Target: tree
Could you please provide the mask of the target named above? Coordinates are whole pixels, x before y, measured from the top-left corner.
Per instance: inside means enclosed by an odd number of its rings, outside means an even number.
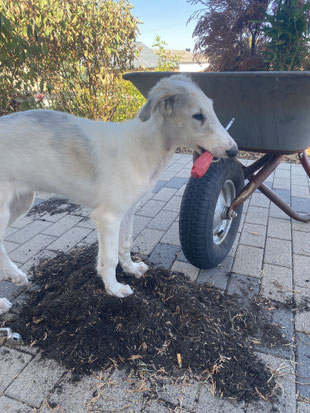
[[[161,40],[161,37],[157,35],[152,46],[154,48],[156,48],[155,52],[158,56],[158,66],[154,69],[157,71],[176,71],[178,68],[180,61],[180,56],[165,49],[165,46],[167,46],[167,43],[165,41]]]
[[[31,53],[31,59],[26,59],[22,70],[28,73],[30,68],[35,68],[38,82],[37,86],[41,92],[48,92],[49,105],[53,108],[96,119],[100,118],[106,120],[112,119],[117,107],[117,95],[120,88],[120,78],[122,73],[130,68],[135,55],[135,40],[138,22],[130,13],[132,7],[127,0],[84,0],[80,1],[70,0],[0,0],[0,10],[2,14],[9,22],[15,35],[39,53]],[[1,32],[0,43],[0,50],[6,52],[2,47],[6,33],[0,28]],[[13,79],[14,86],[18,88],[18,79]],[[0,54],[0,64],[5,60]]]
[[[277,0],[275,10],[271,13],[267,13],[263,22],[264,26],[263,30],[266,37],[267,44],[265,54],[269,68],[273,70],[298,70],[302,69],[309,70],[310,66],[309,57],[309,48],[310,18],[309,14],[310,8],[310,3],[304,4],[303,0]]]
[[[260,69],[264,64],[261,52],[263,40],[261,20],[264,18],[266,11],[272,0],[187,0],[194,5],[201,4],[203,8],[191,16],[191,19],[198,19],[193,35],[197,39],[194,50],[197,55],[204,55],[208,57],[210,64],[210,69],[215,71],[256,70]]]

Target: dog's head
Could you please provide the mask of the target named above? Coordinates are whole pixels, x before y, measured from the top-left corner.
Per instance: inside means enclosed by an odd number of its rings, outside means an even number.
[[[167,140],[169,146],[185,145],[200,153],[207,151],[211,152],[214,156],[227,158],[235,156],[238,151],[236,143],[219,121],[213,109],[213,103],[192,80],[188,76],[180,75],[174,75],[161,79],[150,91],[147,102],[139,113],[140,120],[144,122],[152,120],[161,128],[162,134]]]

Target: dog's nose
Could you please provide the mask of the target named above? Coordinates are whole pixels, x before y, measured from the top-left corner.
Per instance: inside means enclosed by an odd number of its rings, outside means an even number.
[[[229,158],[235,157],[238,153],[238,148],[236,144],[235,146],[234,146],[228,150],[227,149],[226,153]]]

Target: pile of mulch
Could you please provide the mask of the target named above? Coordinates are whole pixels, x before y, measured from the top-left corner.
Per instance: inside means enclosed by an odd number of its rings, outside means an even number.
[[[43,215],[46,213],[53,215],[62,213],[66,212],[70,214],[71,213],[78,213],[81,208],[79,205],[72,203],[68,200],[62,198],[54,197],[42,202],[38,203],[38,204],[31,208],[27,215],[29,216],[36,215]]]
[[[184,375],[186,371],[201,379],[209,381],[221,396],[247,401],[274,397],[275,382],[267,368],[254,353],[252,343],[257,340],[274,345],[285,345],[281,331],[276,327],[271,325],[264,304],[254,301],[249,308],[242,308],[237,300],[214,289],[192,283],[183,274],[152,267],[140,281],[127,276],[118,268],[117,272],[118,280],[133,286],[134,294],[124,299],[107,296],[102,282],[95,272],[95,261],[97,246],[93,244],[42,262],[34,270],[36,287],[29,292],[30,296],[19,315],[14,315],[7,324],[22,335],[25,344],[41,348],[43,356],[56,360],[79,376],[112,366],[130,368],[138,372],[142,369],[161,373],[165,372],[172,377]]]

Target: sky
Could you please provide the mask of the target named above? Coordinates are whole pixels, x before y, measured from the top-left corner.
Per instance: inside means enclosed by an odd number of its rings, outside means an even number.
[[[194,6],[190,4],[185,0],[129,0],[134,7],[131,11],[132,15],[136,17],[143,22],[139,27],[140,34],[136,40],[143,42],[147,46],[151,47],[157,34],[168,44],[167,49],[174,49],[183,50],[187,48],[193,49],[195,43],[192,36],[195,26],[195,21],[187,22],[192,14],[199,6]]]

